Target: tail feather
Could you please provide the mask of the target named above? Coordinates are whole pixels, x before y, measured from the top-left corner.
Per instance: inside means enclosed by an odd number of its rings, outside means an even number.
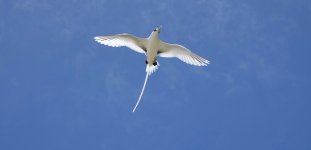
[[[158,66],[160,66],[158,62],[156,66],[155,64],[155,66],[151,64],[147,64],[146,71],[148,75],[150,75],[155,72],[158,68]]]
[[[132,112],[136,112],[135,111],[139,103],[144,92],[144,91],[148,78],[149,75],[147,73],[146,75],[143,87],[140,94],[139,98]]]
[[[158,64],[154,66],[154,65],[147,64],[146,71],[146,75],[143,87],[141,91],[140,95],[136,104],[132,112],[136,112],[135,111],[141,99],[144,92],[145,87],[148,79],[148,75],[149,76],[153,73],[158,69],[159,64],[157,63]]]

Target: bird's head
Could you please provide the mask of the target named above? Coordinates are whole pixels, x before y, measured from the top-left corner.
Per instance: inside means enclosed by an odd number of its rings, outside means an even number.
[[[158,27],[153,30],[153,32],[155,32],[160,33],[162,26],[162,25]]]

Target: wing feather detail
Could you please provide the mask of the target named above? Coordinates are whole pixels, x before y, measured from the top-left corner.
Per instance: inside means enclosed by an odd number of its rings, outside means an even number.
[[[113,47],[118,47],[125,46],[139,53],[146,53],[146,48],[147,40],[143,38],[140,38],[130,34],[116,34],[118,35],[106,36],[100,36],[94,37],[94,40],[100,43],[101,44]]]
[[[198,66],[205,66],[210,63],[209,62],[209,61],[194,53],[188,49],[183,46],[176,44],[170,44],[163,42],[162,41],[160,47],[159,52],[159,56],[162,57],[176,57],[182,61],[188,64]]]

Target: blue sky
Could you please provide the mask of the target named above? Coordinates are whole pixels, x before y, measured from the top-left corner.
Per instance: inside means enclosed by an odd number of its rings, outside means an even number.
[[[0,149],[11,150],[19,150],[23,149],[42,150],[88,149],[93,150],[148,149],[247,150],[311,150],[311,108],[310,78],[311,72],[310,50],[311,2],[307,0],[266,0],[258,1],[236,0],[213,0],[181,1],[163,0],[152,1],[140,0],[126,1],[90,0],[86,1],[78,0],[56,1],[40,0],[0,0]],[[159,58],[160,69],[150,77],[144,95],[136,113],[131,112],[139,95],[145,76],[145,56],[124,48],[112,48],[101,45],[93,41],[93,36],[129,33],[142,37],[148,37],[151,31],[159,25],[164,25],[160,36],[163,41],[181,44],[212,62],[206,67],[196,67],[188,65],[176,59],[167,59]]]

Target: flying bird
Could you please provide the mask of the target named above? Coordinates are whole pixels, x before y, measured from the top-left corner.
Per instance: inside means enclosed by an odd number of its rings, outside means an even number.
[[[146,75],[143,87],[140,94],[139,98],[132,112],[136,112],[135,111],[138,105],[144,92],[145,87],[149,76],[157,70],[159,66],[157,59],[157,56],[170,58],[175,57],[188,64],[198,66],[206,66],[209,62],[209,61],[194,53],[182,45],[165,43],[159,39],[159,34],[161,30],[161,26],[154,29],[148,38],[143,38],[137,37],[133,35],[124,33],[125,34],[119,34],[108,36],[100,36],[94,37],[95,41],[108,46],[115,47],[119,47],[124,46],[129,48],[135,51],[146,55]]]

